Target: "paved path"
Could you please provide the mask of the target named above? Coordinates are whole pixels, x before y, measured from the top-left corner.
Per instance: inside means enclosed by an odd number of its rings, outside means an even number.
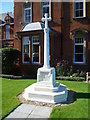
[[[9,120],[9,118],[24,118],[24,120],[27,120],[29,118],[49,118],[50,114],[52,110],[52,108],[51,107],[39,106],[32,105],[28,104],[22,104],[18,107],[5,118],[4,120]]]

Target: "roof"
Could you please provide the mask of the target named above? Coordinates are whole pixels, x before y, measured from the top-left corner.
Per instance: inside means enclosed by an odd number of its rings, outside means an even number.
[[[4,24],[4,20],[3,22],[0,18],[0,25],[3,24]]]
[[[11,20],[11,23],[14,23],[14,14],[11,12],[7,12],[9,13],[4,13],[0,14],[0,26],[4,26],[5,24],[5,19],[7,15],[9,15]]]
[[[22,30],[21,31],[21,32],[32,31],[40,30],[44,30],[45,25],[43,24],[45,23],[39,22],[33,22],[35,23],[30,23],[24,26]]]
[[[4,20],[7,15],[7,13],[3,13],[1,14],[0,15],[0,20],[4,21]],[[8,12],[9,16],[13,18],[14,20],[14,14],[12,12]]]

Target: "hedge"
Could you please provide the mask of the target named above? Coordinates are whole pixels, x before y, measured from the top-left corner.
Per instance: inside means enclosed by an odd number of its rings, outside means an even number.
[[[2,48],[1,50],[0,48],[0,53],[2,53],[2,73],[5,74],[17,74],[18,72],[18,67],[16,66],[17,60],[18,59],[19,59],[20,52],[16,49],[14,48]]]

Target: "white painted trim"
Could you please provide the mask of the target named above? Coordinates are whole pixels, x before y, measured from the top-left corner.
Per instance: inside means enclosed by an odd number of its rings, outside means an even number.
[[[84,1],[83,8],[84,8],[83,13],[84,17],[86,17],[86,0],[82,0]]]

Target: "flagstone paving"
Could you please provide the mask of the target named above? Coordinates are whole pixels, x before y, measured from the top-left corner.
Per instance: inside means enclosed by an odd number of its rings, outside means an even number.
[[[22,104],[18,107],[5,118],[5,120],[9,120],[10,117],[10,119],[13,118],[25,118],[25,120],[27,120],[29,118],[49,118],[50,114],[52,110],[52,107],[40,106],[33,105],[27,104]]]

